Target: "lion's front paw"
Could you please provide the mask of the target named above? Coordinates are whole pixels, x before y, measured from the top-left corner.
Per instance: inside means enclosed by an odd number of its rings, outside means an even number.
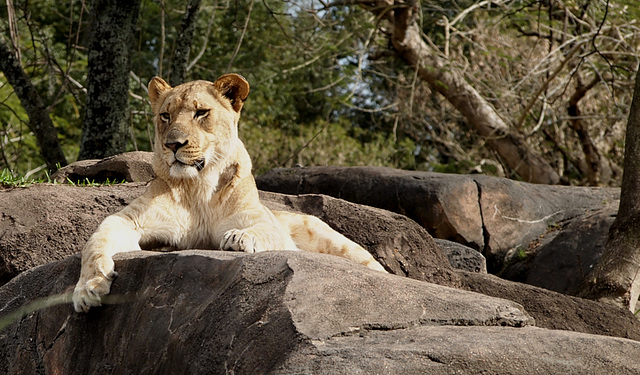
[[[73,300],[74,307],[76,312],[88,312],[91,307],[96,306],[101,306],[101,296],[108,294],[113,280],[117,275],[115,272],[111,272],[107,278],[101,274],[86,281],[81,278],[74,289]]]
[[[245,230],[240,230],[234,229],[226,232],[223,236],[221,244],[221,248],[224,250],[243,251],[249,253],[253,253],[265,250],[255,236],[249,233]]]

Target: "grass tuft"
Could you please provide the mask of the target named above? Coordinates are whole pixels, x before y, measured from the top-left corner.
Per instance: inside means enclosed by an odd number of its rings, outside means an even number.
[[[26,177],[19,175],[14,175],[9,169],[2,169],[0,172],[0,188],[28,187],[40,183],[46,183],[59,184],[56,181],[51,179],[50,175],[46,173],[45,177],[37,179],[26,178]],[[78,181],[67,179],[66,183],[74,186],[83,187],[90,187],[123,184],[127,182],[126,180],[110,179],[108,178],[104,181],[98,181],[85,178],[84,180]]]

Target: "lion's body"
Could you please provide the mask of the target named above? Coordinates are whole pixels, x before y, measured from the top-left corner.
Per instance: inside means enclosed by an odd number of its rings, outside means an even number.
[[[100,305],[100,296],[108,294],[115,274],[112,257],[117,253],[161,246],[166,246],[178,249],[219,249],[252,252],[271,250],[302,250],[332,254],[348,258],[380,271],[385,270],[366,250],[335,231],[316,217],[285,212],[272,212],[259,201],[257,188],[251,172],[251,160],[236,132],[240,111],[250,89],[242,76],[226,75],[214,82],[196,81],[172,88],[159,78],[154,78],[148,88],[155,116],[156,130],[153,168],[157,178],[152,181],[146,192],[121,211],[105,219],[83,248],[81,276],[74,291],[73,301],[76,311],[87,311],[92,306]]]

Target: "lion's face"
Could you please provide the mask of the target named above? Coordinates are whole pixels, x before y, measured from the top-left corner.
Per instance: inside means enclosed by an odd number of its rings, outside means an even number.
[[[156,158],[160,160],[161,168],[166,168],[170,177],[177,179],[189,179],[197,177],[201,171],[219,164],[229,156],[237,139],[237,124],[242,106],[249,92],[249,85],[241,76],[234,74],[227,74],[212,83],[207,81],[195,81],[183,84],[173,88],[159,77],[154,77],[149,85],[149,95],[154,112],[155,132],[155,148]]]

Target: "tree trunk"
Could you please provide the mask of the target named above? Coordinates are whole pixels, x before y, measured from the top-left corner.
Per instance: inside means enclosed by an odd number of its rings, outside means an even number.
[[[133,37],[133,27],[138,17],[141,0],[93,0],[92,11],[91,39],[89,47],[87,81],[87,96],[86,109],[79,159],[98,159],[124,152],[126,148],[128,117],[129,119],[128,102],[130,59],[130,48]]]
[[[0,39],[0,69],[3,73],[13,88],[23,107],[29,118],[29,125],[30,129],[34,134],[38,143],[42,155],[49,170],[52,171],[56,170],[58,165],[63,167],[67,162],[58,140],[58,133],[49,116],[49,112],[42,99],[26,73],[22,68],[15,54],[10,50],[2,39]]]
[[[171,73],[169,78],[169,82],[173,87],[184,82],[186,75],[189,57],[194,35],[196,23],[200,8],[201,0],[189,0],[184,17],[183,17],[181,29],[176,40],[174,57],[172,63]]]
[[[579,75],[577,77],[578,84],[574,93],[569,100],[568,113],[571,118],[569,125],[572,130],[574,130],[580,141],[583,153],[585,157],[585,161],[581,163],[579,162],[578,167],[583,174],[587,176],[589,184],[596,187],[602,183],[607,184],[610,180],[613,172],[606,161],[601,156],[592,140],[585,123],[581,118],[581,113],[579,105],[580,100],[585,97],[588,91],[601,81],[600,76],[596,76],[589,84],[584,85]]]
[[[420,29],[415,19],[415,15],[419,5],[417,0],[403,2],[391,0],[380,0],[375,3],[366,3],[365,8],[388,20],[392,24],[391,43],[397,54],[417,72],[419,77],[429,84],[431,88],[441,94],[465,117],[469,124],[478,134],[486,139],[487,145],[496,151],[508,168],[514,171],[525,181],[546,184],[557,184],[560,179],[558,175],[548,162],[529,148],[522,134],[512,131],[491,105],[464,79],[463,75],[444,58],[439,56],[422,38]]]
[[[640,291],[640,156],[640,74],[636,74],[634,93],[627,125],[625,144],[624,167],[619,210],[616,218],[609,232],[609,237],[602,256],[599,262],[584,282],[579,293],[581,297],[598,300],[623,307],[635,311]]]

